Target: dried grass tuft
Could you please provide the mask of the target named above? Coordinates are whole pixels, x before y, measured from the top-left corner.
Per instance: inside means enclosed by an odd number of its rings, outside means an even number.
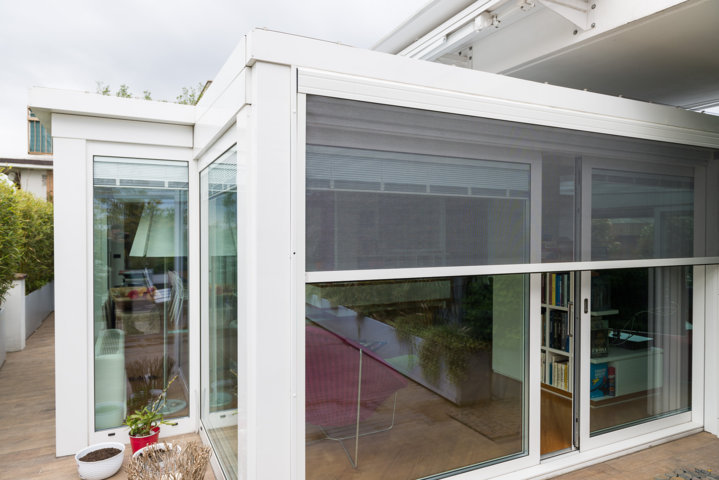
[[[210,448],[201,445],[197,442],[189,442],[184,444],[157,444],[146,450],[144,455],[131,459],[129,463],[125,468],[128,480],[202,480],[210,458]]]

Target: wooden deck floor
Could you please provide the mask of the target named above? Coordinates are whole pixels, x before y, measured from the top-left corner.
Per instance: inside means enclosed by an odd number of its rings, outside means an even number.
[[[55,458],[55,403],[54,380],[54,318],[51,314],[28,340],[26,349],[21,352],[8,353],[5,364],[0,369],[0,480],[51,480],[78,479],[76,464],[73,456]],[[181,441],[200,440],[197,434],[174,437]],[[111,480],[126,480],[126,475],[122,469]],[[209,466],[204,480],[215,480]],[[129,445],[125,452],[127,459],[130,453]]]
[[[707,432],[703,432],[660,445],[632,454],[617,458],[560,476],[554,478],[558,480],[615,480],[619,479],[648,480],[676,478],[680,479],[689,477],[672,474],[683,468],[693,471],[698,468],[711,471],[713,476],[719,478],[719,438]]]
[[[27,347],[23,352],[9,353],[5,364],[0,370],[0,480],[61,480],[78,478],[74,457],[55,458],[54,405],[54,320],[51,315],[28,340]],[[719,438],[708,433],[701,433],[570,473],[556,478],[560,480],[610,480],[630,478],[635,480],[663,478],[683,467],[711,469],[715,475],[719,474]],[[122,471],[111,478],[115,480],[126,480],[126,475]],[[186,435],[178,438],[182,440],[199,439],[198,435]],[[215,480],[210,468],[204,480]]]

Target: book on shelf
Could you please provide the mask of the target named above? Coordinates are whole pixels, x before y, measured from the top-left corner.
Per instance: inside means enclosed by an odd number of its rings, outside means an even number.
[[[555,274],[555,305],[562,306],[563,304],[562,292],[563,276],[562,274]]]
[[[549,315],[549,348],[570,352],[569,337],[569,320],[567,312],[555,310],[550,310]]]
[[[591,320],[591,356],[592,358],[608,356],[608,343],[609,337],[608,324],[608,320],[604,318],[593,318]]]
[[[542,282],[541,295],[542,303],[551,306],[559,306],[566,307],[569,299],[570,285],[570,273],[550,273],[542,276]]]
[[[590,398],[594,399],[608,396],[609,392],[609,367],[608,363],[600,363],[594,364],[594,363],[590,365]]]
[[[562,390],[569,391],[570,387],[569,372],[569,359],[567,358],[555,357],[552,363],[553,379],[552,377],[551,385]]]

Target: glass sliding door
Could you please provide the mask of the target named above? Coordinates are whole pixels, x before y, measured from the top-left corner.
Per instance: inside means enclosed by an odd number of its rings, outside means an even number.
[[[577,397],[575,390],[576,365],[575,314],[575,272],[552,272],[541,274],[541,370],[540,374],[541,384],[540,452],[544,457],[571,450],[576,446],[574,439],[575,427],[574,422]]]
[[[595,437],[597,445],[609,438],[620,438],[624,429],[637,425],[673,416],[683,418],[680,414],[691,410],[693,266],[658,266],[650,268],[627,268],[582,272],[583,332],[586,349],[583,353],[584,388],[590,386],[583,408],[584,438]],[[590,159],[585,162],[582,221],[584,257],[593,261],[612,260],[634,260],[693,257],[703,253],[703,236],[695,219],[702,201],[701,182],[695,187],[695,178],[701,177],[702,167],[662,165],[652,165],[645,162]]]
[[[237,405],[237,334],[238,330],[237,263],[237,170],[235,149],[231,149],[201,172],[200,177],[201,212],[201,259],[202,271],[201,330],[202,334],[201,375],[202,394],[201,407],[201,420],[227,479],[237,479],[238,426]]]
[[[529,275],[454,275],[441,271],[447,267],[529,263],[533,193],[531,177],[542,156],[532,151],[498,143],[495,127],[481,118],[308,96],[306,163],[306,247],[305,364],[306,478],[381,478],[408,479],[447,476],[503,462],[517,464],[530,461],[528,399]],[[396,269],[412,270],[412,279],[398,276]],[[477,136],[492,141],[482,145]],[[328,272],[333,281],[321,281]]]
[[[692,308],[693,296],[693,267],[678,266],[594,271],[590,273],[591,296],[590,343],[590,383],[589,434],[593,436],[691,410],[692,368],[691,370],[693,330]]]
[[[307,284],[306,329],[306,478],[378,478],[411,479],[440,474],[455,474],[482,464],[518,457],[528,453],[527,416],[527,393],[528,275],[500,275],[380,281]]]
[[[95,431],[120,427],[127,413],[144,407],[157,396],[173,377],[177,377],[170,387],[164,412],[169,419],[189,415],[189,333],[187,315],[187,213],[188,167],[184,162],[121,158],[94,157],[93,206],[94,306],[94,371]]]
[[[513,459],[488,469],[508,469],[552,455],[601,443],[601,434],[671,416],[665,423],[682,422],[691,406],[691,271],[683,267],[660,267],[662,259],[687,259],[705,255],[704,208],[704,183],[699,181],[714,152],[702,148],[439,112],[307,95],[305,160],[306,374],[307,478],[362,476],[363,458],[397,478],[429,477]],[[520,430],[507,435],[502,449],[487,443],[458,460],[445,450],[441,433],[451,429],[444,416],[474,418],[477,426],[492,417],[509,426],[533,394],[531,419],[523,409]],[[530,379],[537,388],[529,391],[525,370],[505,369],[502,352],[512,352],[515,367],[528,358],[527,329],[502,335],[502,327],[527,324],[529,297],[533,303],[531,316],[541,337],[532,345],[541,378]],[[359,366],[378,371],[391,388],[371,405],[364,405],[360,392],[368,390]],[[390,464],[403,455],[402,444],[419,452],[423,449],[395,432],[428,437],[433,449],[422,463]],[[467,396],[455,363],[473,372],[490,371],[483,397]],[[625,267],[650,259],[657,268],[582,272],[588,262],[621,261]],[[543,262],[548,268],[532,278],[530,296],[526,270],[520,266]],[[327,397],[339,379],[354,384],[342,391],[351,398]],[[541,433],[529,447],[527,426],[541,425]],[[423,398],[418,392],[436,395],[423,404],[402,401],[402,397]],[[385,431],[363,423],[385,414]],[[355,427],[355,432],[333,433],[338,426]],[[482,427],[470,428],[501,444]],[[596,388],[589,397],[590,368]],[[447,400],[457,415],[446,413]],[[499,295],[511,291],[513,302]],[[473,356],[480,351],[487,353],[480,361]],[[427,417],[422,407],[440,415]],[[467,343],[479,350],[465,353]],[[356,406],[350,423],[349,404]],[[623,361],[634,357],[631,369]],[[609,371],[615,390],[609,391]],[[338,355],[329,362],[321,355]]]

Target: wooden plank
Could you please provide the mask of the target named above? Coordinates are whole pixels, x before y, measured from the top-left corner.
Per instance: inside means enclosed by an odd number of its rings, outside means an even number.
[[[8,353],[5,364],[0,369],[0,480],[32,479],[37,480],[74,480],[78,478],[76,463],[73,456],[55,458],[55,403],[54,380],[54,317],[52,313],[28,340],[24,351]],[[201,441],[197,433],[169,438],[170,441]],[[115,480],[127,480],[126,473],[122,470],[111,478]],[[204,480],[215,480],[214,476],[209,466]],[[125,450],[126,464],[131,454],[129,444]]]

